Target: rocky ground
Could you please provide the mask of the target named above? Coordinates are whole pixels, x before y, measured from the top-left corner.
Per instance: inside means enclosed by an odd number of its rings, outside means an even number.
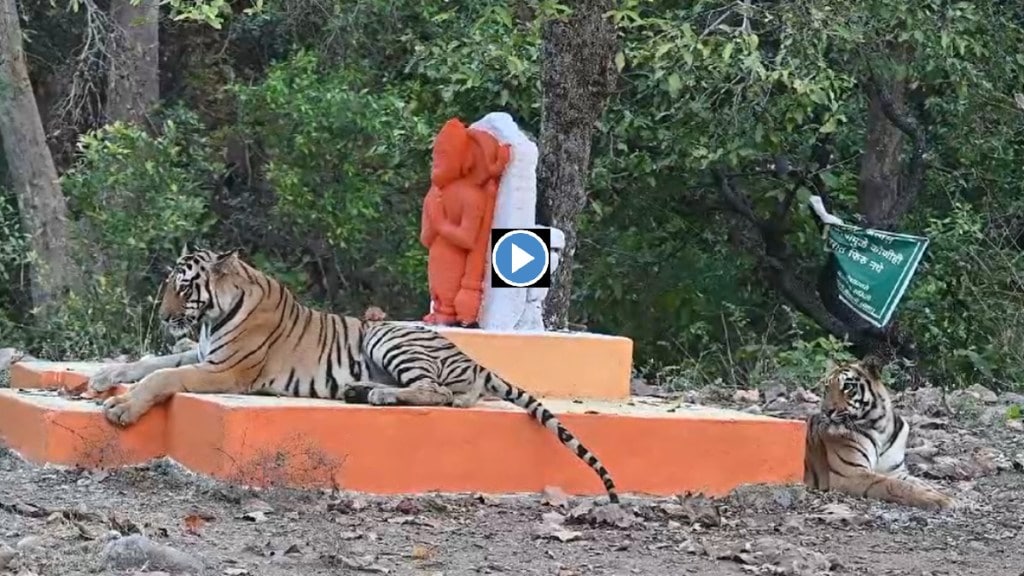
[[[801,487],[745,487],[720,500],[687,495],[669,499],[628,499],[622,508],[600,506],[601,499],[569,498],[554,486],[541,495],[496,498],[477,495],[386,498],[352,494],[281,490],[249,491],[194,476],[165,461],[112,473],[56,470],[28,465],[9,452],[0,451],[0,573],[29,575],[182,573],[235,575],[352,574],[438,575],[527,574],[564,576],[692,574],[713,575],[750,574],[967,575],[1024,575],[1024,444],[1019,411],[1024,399],[976,388],[945,397],[937,390],[928,389],[897,397],[914,428],[911,469],[955,495],[967,505],[953,512],[927,512],[837,495],[808,493]],[[799,418],[818,405],[812,391],[691,392],[689,400]]]

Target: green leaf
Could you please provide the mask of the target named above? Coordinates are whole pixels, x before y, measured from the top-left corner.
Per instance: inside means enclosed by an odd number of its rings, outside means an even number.
[[[722,52],[722,57],[724,61],[728,62],[734,49],[735,45],[731,42],[727,43]]]
[[[819,175],[826,185],[830,188],[834,188],[838,186],[839,182],[839,178],[835,175],[829,172],[823,172],[819,174]]]
[[[835,116],[831,116],[819,129],[819,133],[825,133],[825,134],[834,132],[837,128],[837,120]]]
[[[615,56],[614,60],[616,68],[620,73],[624,69],[625,65],[625,57],[624,53],[620,51]]]
[[[1008,419],[1016,420],[1020,420],[1022,417],[1022,409],[1020,405],[1015,404],[1008,406],[1007,415]]]
[[[673,73],[668,76],[668,87],[669,93],[672,98],[677,98],[682,88],[682,82],[680,77],[677,73]]]

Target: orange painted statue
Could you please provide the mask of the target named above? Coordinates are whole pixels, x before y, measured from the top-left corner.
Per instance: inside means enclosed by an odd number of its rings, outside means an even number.
[[[423,320],[428,324],[477,326],[482,296],[484,274],[499,180],[510,158],[509,146],[500,143],[488,133],[468,128],[454,117],[439,130],[434,146],[430,188],[424,199],[420,238],[421,242],[428,250],[428,279],[432,310]]]

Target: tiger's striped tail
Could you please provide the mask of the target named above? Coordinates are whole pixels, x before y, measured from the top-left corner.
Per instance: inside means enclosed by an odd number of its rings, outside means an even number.
[[[607,470],[595,454],[586,447],[562,424],[552,412],[540,403],[538,399],[526,391],[505,381],[487,369],[481,376],[484,380],[484,389],[489,392],[524,409],[541,424],[556,434],[559,440],[595,471],[602,481],[611,503],[618,504],[619,500],[615,484]]]

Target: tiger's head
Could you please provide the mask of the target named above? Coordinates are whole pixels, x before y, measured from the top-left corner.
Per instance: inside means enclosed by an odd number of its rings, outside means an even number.
[[[240,296],[239,285],[231,280],[241,263],[236,250],[221,252],[206,250],[189,251],[186,245],[164,281],[159,312],[160,319],[172,337],[181,338],[203,322],[215,322],[226,313]]]
[[[841,424],[878,420],[890,410],[891,402],[888,392],[883,382],[881,373],[882,365],[877,358],[869,356],[863,360],[841,364],[830,368],[824,379],[824,390],[821,411],[832,423]]]

